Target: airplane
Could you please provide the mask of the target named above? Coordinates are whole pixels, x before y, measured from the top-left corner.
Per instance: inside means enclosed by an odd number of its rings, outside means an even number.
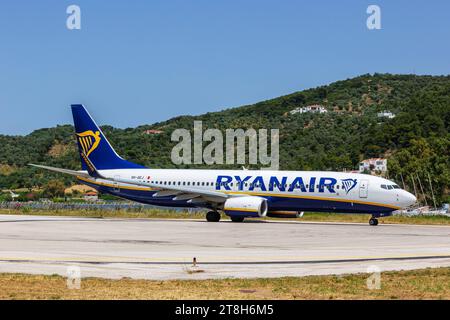
[[[257,170],[163,169],[151,169],[124,159],[116,153],[104,134],[82,104],[71,105],[82,169],[78,171],[33,164],[29,165],[36,167],[75,176],[79,182],[95,188],[100,192],[109,194],[144,204],[173,207],[202,208],[208,209],[206,216],[207,222],[218,222],[221,218],[221,211],[234,222],[242,222],[246,218],[270,217],[291,218],[302,216],[304,211],[313,212],[329,212],[359,214],[372,214],[368,224],[374,226],[378,225],[378,218],[392,215],[393,211],[409,207],[416,202],[416,196],[400,188],[396,183],[381,177],[364,174],[322,171],[279,171]]]

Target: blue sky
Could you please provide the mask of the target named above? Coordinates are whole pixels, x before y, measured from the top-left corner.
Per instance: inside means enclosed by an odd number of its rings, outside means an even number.
[[[72,122],[69,105],[73,103],[84,103],[99,123],[123,127],[152,123],[183,114],[198,114],[251,103],[366,73],[380,72],[430,74],[450,74],[450,1],[440,1],[349,1],[222,0],[102,1],[63,0],[24,1],[18,0],[0,2],[0,134],[28,134],[34,129]],[[372,3],[381,7],[382,30],[368,30],[366,26],[367,8]],[[81,7],[81,30],[67,30],[66,25],[66,9],[71,3]]]

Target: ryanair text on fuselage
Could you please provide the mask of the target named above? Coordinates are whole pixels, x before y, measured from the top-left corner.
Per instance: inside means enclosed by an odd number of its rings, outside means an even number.
[[[219,175],[216,181],[216,190],[231,190],[231,186],[235,184],[240,191],[244,190],[244,185],[249,185],[248,190],[252,191],[257,188],[261,191],[269,191],[292,192],[295,190],[299,190],[302,192],[313,192],[317,191],[324,194],[325,190],[331,193],[336,193],[335,188],[338,182],[337,179],[330,177],[311,177],[306,183],[302,177],[295,177],[293,180],[289,181],[287,176],[281,177],[271,176],[267,179],[262,176],[246,176],[242,177],[237,175],[233,176]],[[342,179],[342,187],[347,193],[355,187],[357,183],[357,179]]]

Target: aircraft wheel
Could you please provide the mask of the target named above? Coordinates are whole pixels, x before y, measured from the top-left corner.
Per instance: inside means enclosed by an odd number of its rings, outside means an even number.
[[[216,211],[211,211],[206,214],[206,220],[209,222],[219,222],[221,217],[220,215],[221,214]]]
[[[242,222],[244,221],[244,217],[234,216],[232,216],[230,217],[233,222]]]
[[[374,226],[378,225],[378,219],[374,218],[372,218],[369,220],[369,224],[372,226]]]

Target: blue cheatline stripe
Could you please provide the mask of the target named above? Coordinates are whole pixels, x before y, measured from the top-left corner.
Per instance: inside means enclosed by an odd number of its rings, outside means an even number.
[[[246,211],[225,209],[224,211],[226,215],[233,216],[250,217],[259,217],[258,213],[254,211]]]

